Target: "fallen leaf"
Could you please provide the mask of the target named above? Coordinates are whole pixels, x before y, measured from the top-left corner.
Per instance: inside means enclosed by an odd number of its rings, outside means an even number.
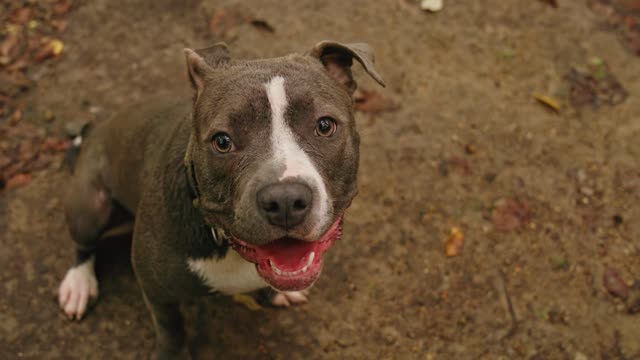
[[[50,43],[52,48],[53,55],[56,56],[60,55],[62,52],[64,48],[64,43],[60,40],[56,39],[52,39]]]
[[[460,229],[456,227],[452,227],[448,238],[445,245],[445,254],[449,257],[453,257],[459,255],[463,248],[464,244],[464,233]]]
[[[27,28],[30,30],[34,30],[39,27],[40,23],[36,20],[30,20],[27,24]]]
[[[19,43],[20,37],[17,35],[8,35],[3,41],[0,45],[0,55],[4,56],[11,57],[12,54],[14,49],[16,49],[16,48]]]
[[[627,285],[620,275],[617,270],[611,267],[607,267],[603,274],[603,283],[606,290],[612,295],[618,297],[622,299],[626,299],[629,294],[629,290]]]
[[[35,56],[35,60],[40,61],[46,60],[46,59],[58,56],[61,54],[64,48],[64,43],[60,40],[56,39],[52,39],[43,46],[40,50]]]
[[[560,112],[561,107],[558,101],[546,95],[538,94],[533,94],[533,97],[540,103],[544,105],[558,113]]]
[[[266,21],[264,20],[258,19],[254,19],[250,21],[250,24],[259,30],[264,31],[271,33],[275,33],[275,28]]]
[[[68,22],[67,20],[59,19],[52,19],[50,23],[51,25],[56,31],[61,32],[62,32],[67,28]]]
[[[9,66],[7,68],[10,72],[21,71],[25,69],[29,66],[29,62],[28,55],[26,55],[15,61]]]
[[[17,109],[19,110],[14,111],[14,112],[11,118],[11,123],[14,124],[18,122],[22,119],[23,114],[21,110]]]
[[[421,8],[424,10],[432,12],[437,12],[443,9],[443,0],[422,0],[421,3]]]
[[[69,148],[70,144],[70,140],[64,139],[46,138],[42,143],[40,148],[42,152],[43,151],[61,152],[65,151]]]
[[[252,296],[244,294],[236,294],[232,296],[233,301],[234,301],[243,305],[252,311],[258,311],[262,309],[262,306],[257,303],[257,302]]]
[[[72,6],[72,1],[70,0],[58,0],[54,6],[53,7],[53,12],[58,15],[62,15],[65,14],[71,10]]]
[[[552,6],[552,7],[556,8],[558,7],[558,3],[557,0],[540,0],[540,1]]]
[[[13,176],[7,180],[5,184],[5,188],[8,190],[12,189],[26,185],[31,182],[33,176],[29,173],[20,173]]]
[[[32,14],[32,9],[29,7],[23,7],[15,10],[11,17],[11,21],[16,24],[23,24],[27,23],[30,19]]]
[[[375,114],[383,112],[396,110],[399,106],[390,98],[374,90],[359,89],[354,94],[354,102],[355,100],[354,108],[358,111]]]
[[[521,228],[531,220],[532,215],[527,204],[523,202],[517,201],[510,199],[500,199],[494,204],[494,208],[492,214],[492,221],[496,229],[503,231],[513,231]]]

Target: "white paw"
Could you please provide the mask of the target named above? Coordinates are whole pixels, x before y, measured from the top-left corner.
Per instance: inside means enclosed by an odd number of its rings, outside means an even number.
[[[75,319],[80,320],[86,311],[90,301],[97,299],[98,293],[98,284],[94,270],[94,256],[91,259],[77,266],[71,268],[67,273],[58,290],[58,296],[59,304],[61,308],[71,320]]]
[[[303,304],[308,302],[309,290],[303,290],[301,291],[289,291],[279,292],[272,298],[271,302],[273,306],[280,307],[288,307],[292,305],[296,305]]]

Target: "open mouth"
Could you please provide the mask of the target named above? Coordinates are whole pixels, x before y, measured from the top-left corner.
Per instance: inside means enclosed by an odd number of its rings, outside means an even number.
[[[273,287],[282,291],[294,291],[309,288],[317,279],[322,271],[324,253],[341,237],[342,227],[342,216],[340,216],[327,232],[319,239],[311,242],[288,237],[279,238],[265,245],[258,246],[249,244],[234,237],[231,242],[232,248],[236,251],[246,260],[255,264],[259,275]]]

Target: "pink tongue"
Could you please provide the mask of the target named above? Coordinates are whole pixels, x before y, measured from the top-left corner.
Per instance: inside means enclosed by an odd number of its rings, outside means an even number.
[[[306,256],[314,249],[315,244],[290,238],[282,238],[260,247],[260,249],[280,270],[287,271],[295,271],[307,264],[302,261],[306,260]]]

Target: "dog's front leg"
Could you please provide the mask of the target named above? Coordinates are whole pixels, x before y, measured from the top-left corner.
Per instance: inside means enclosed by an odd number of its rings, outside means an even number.
[[[179,303],[154,303],[145,295],[144,297],[146,305],[151,313],[156,336],[155,355],[151,358],[159,360],[180,359],[189,359],[188,353],[185,344],[185,335],[183,319],[179,307]]]

